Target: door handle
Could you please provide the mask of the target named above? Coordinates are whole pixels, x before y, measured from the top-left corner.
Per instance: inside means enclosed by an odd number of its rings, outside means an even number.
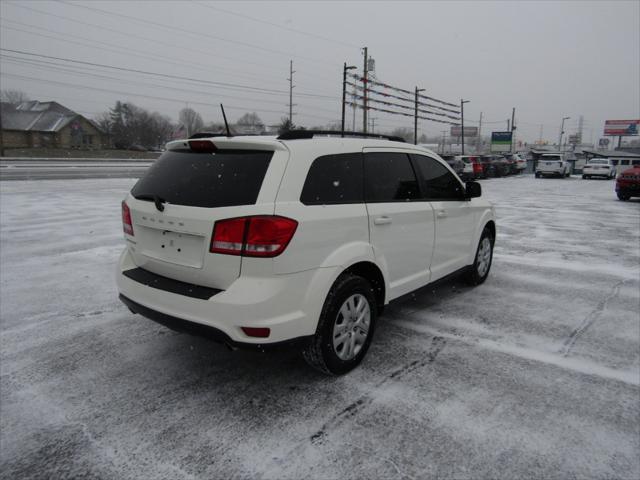
[[[389,217],[385,216],[381,216],[374,219],[374,224],[377,225],[381,225],[390,224],[392,223],[392,219]]]
[[[443,218],[447,217],[447,213],[446,210],[439,210],[437,213],[437,217],[439,218]]]

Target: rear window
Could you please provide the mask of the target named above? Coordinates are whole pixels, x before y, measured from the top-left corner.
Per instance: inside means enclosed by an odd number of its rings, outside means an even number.
[[[273,152],[267,151],[221,150],[214,153],[196,153],[188,151],[170,151],[163,154],[149,169],[133,188],[131,192],[134,197],[148,199],[156,196],[171,204],[209,208],[255,204]]]
[[[315,159],[309,170],[301,195],[301,202],[307,205],[321,204],[336,204],[363,203],[364,199],[363,162],[363,153],[349,153],[323,156]]]
[[[601,164],[608,165],[608,161],[607,160],[603,160],[595,159],[593,160],[589,160],[588,164],[598,164],[603,165]]]
[[[561,160],[560,156],[556,155],[543,155],[541,159],[544,161],[559,161]]]

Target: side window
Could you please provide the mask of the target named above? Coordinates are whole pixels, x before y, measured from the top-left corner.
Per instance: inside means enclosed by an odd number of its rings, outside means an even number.
[[[418,182],[407,154],[390,152],[376,152],[365,154],[365,197],[367,202],[400,202],[420,199]]]
[[[421,177],[424,187],[424,197],[429,199],[446,200],[461,200],[464,196],[463,187],[458,179],[436,159],[422,155],[418,155],[412,154],[411,157]]]
[[[311,165],[304,184],[300,200],[306,205],[363,203],[363,157],[361,153],[343,154],[329,155],[316,158]]]

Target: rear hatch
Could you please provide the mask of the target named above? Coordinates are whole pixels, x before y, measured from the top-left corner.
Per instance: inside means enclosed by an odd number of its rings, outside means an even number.
[[[562,162],[558,156],[542,156],[539,162],[538,169],[540,171],[559,171],[562,166]]]
[[[258,214],[273,214],[276,190],[269,188],[261,189],[269,175],[283,175],[282,157],[274,162],[274,150],[228,148],[231,144],[219,146],[215,151],[190,150],[187,143],[180,142],[187,148],[173,149],[164,153],[135,185],[126,200],[132,223],[133,235],[127,235],[127,240],[134,262],[137,266],[162,276],[190,283],[225,290],[240,274],[242,256],[210,253],[211,237],[216,220]],[[274,170],[273,163],[280,164]]]

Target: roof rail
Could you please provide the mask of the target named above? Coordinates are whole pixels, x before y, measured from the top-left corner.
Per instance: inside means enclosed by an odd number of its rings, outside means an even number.
[[[197,132],[190,136],[189,139],[209,138],[212,137],[225,137],[229,136],[225,133],[200,132]]]
[[[343,137],[347,136],[350,137],[373,138],[391,140],[389,141],[406,142],[403,138],[397,136],[393,136],[380,134],[359,132],[326,130],[290,130],[279,135],[276,139],[283,140],[310,139],[316,135],[337,136]]]

